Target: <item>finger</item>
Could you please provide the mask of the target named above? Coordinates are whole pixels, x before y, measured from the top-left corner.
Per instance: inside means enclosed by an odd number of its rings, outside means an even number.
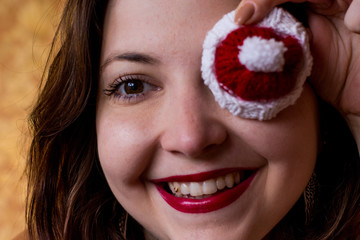
[[[346,26],[349,30],[353,32],[360,33],[360,0],[353,0],[348,9],[345,15],[344,21]]]
[[[255,5],[252,1],[248,1],[242,0],[244,1],[241,1],[235,12],[235,18],[234,20],[237,24],[242,25],[249,21],[253,16],[254,15],[256,6]]]
[[[235,19],[234,19],[239,25],[248,24],[252,24],[260,21],[261,20],[276,6],[286,2],[289,2],[289,0],[242,0],[237,8],[235,12]],[[291,0],[291,2],[305,2],[305,0]]]

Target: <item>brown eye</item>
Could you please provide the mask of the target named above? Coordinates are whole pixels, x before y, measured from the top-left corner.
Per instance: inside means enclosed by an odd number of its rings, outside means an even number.
[[[117,78],[115,82],[110,85],[108,89],[104,89],[104,94],[108,96],[113,97],[121,102],[128,103],[136,103],[151,97],[153,92],[160,90],[161,88],[155,85],[151,84],[149,78],[145,76],[141,75],[128,75]]]
[[[156,86],[151,84],[146,81],[141,79],[135,78],[135,76],[129,76],[128,79],[119,79],[122,81],[118,83],[113,87],[113,91],[108,91],[109,93],[114,95],[114,96],[122,98],[127,100],[128,101],[133,98],[138,99],[139,97],[143,97],[150,93],[150,92],[159,90],[159,87]]]
[[[138,80],[130,80],[123,83],[123,90],[125,94],[141,94],[144,90],[144,85],[142,81]]]

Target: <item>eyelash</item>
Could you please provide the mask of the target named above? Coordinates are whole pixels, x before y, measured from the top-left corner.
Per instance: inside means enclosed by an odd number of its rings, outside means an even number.
[[[107,89],[104,89],[104,94],[108,96],[112,97],[122,102],[127,103],[135,103],[140,101],[143,100],[150,91],[155,91],[160,89],[147,81],[145,76],[141,75],[125,75],[119,77],[112,83],[111,83]],[[137,83],[141,83],[142,91],[141,93],[120,93],[126,91],[124,88],[126,83],[131,83],[131,82],[136,84]]]

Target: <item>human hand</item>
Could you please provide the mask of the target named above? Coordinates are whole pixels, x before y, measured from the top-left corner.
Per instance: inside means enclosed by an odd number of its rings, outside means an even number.
[[[348,122],[359,145],[360,145],[360,33],[360,0],[293,0],[290,2],[306,2],[307,6],[309,26],[311,31],[311,46],[314,59],[314,64],[310,80],[320,96],[337,108]],[[235,20],[240,24],[251,24],[261,20],[273,7],[288,1],[284,0],[243,0],[240,4],[236,11]]]
[[[360,33],[360,15],[358,12],[360,9],[360,0],[342,0],[338,1],[324,0],[242,0],[236,10],[235,16],[235,20],[239,25],[246,24],[251,24],[259,21],[266,16],[267,13],[274,7],[283,3],[287,2],[291,2],[298,3],[305,2],[309,2],[315,12],[326,15],[335,13],[339,11],[345,11],[344,21],[345,25],[349,30],[353,32]]]

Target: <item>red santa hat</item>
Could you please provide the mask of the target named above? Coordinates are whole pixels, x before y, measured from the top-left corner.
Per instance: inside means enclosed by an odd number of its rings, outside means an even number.
[[[311,72],[312,62],[306,29],[291,14],[280,8],[275,8],[263,21],[254,26],[239,26],[234,21],[234,11],[224,16],[208,33],[204,42],[201,71],[205,83],[213,93],[217,102],[236,116],[253,119],[266,120],[273,118],[283,109],[295,103],[302,91],[304,82]]]

